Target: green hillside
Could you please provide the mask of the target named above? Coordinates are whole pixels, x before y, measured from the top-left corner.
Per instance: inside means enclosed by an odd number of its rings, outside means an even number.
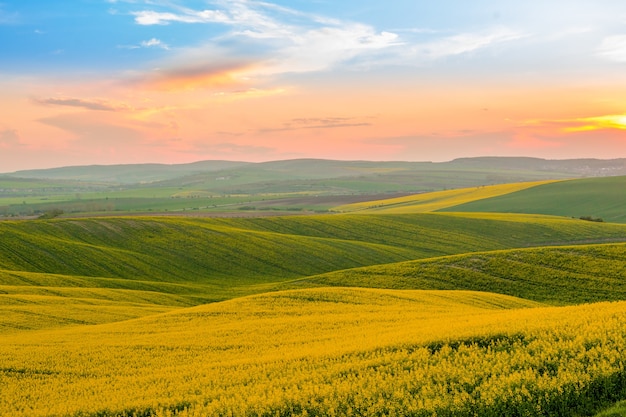
[[[146,218],[118,218],[59,220],[0,223],[1,240],[0,269],[32,272],[170,282],[200,282],[205,283],[227,279],[229,285],[295,278],[354,267],[451,254],[518,247],[626,240],[626,226],[552,217],[520,215],[463,215],[443,214],[356,216],[340,215],[239,219]]]
[[[297,281],[289,285],[308,285],[402,289],[455,290],[467,290],[493,292],[551,304],[576,304],[612,300],[626,300],[626,244],[604,244],[558,247],[548,247],[473,253],[338,271]]]
[[[480,212],[530,213],[556,215],[560,216],[601,218],[606,221],[626,223],[626,176],[592,178],[571,180],[545,184],[504,195],[445,208],[439,211]]]
[[[161,311],[282,289],[286,286],[350,285],[397,288],[442,289],[465,289],[500,292],[491,278],[478,280],[471,273],[476,269],[455,267],[458,274],[449,277],[437,262],[448,262],[446,258],[424,261],[430,272],[419,275],[419,281],[392,278],[413,273],[412,265],[397,262],[459,254],[534,246],[599,243],[626,240],[626,226],[546,216],[490,214],[441,214],[408,215],[336,215],[269,218],[188,219],[182,218],[117,218],[0,222],[0,308],[5,312],[4,329],[31,329],[122,320]],[[571,302],[578,287],[546,298],[534,293],[531,285],[529,294],[516,288],[502,289],[502,293],[539,301]],[[578,301],[621,299],[617,282],[612,297],[603,286],[593,295],[578,295]],[[488,264],[500,265],[504,275],[511,267],[505,255]],[[332,275],[286,284],[280,284],[325,273]],[[362,273],[354,268],[388,263]],[[28,324],[28,314],[41,316],[36,324]],[[101,304],[100,316],[85,319],[84,315],[92,316]],[[611,258],[610,265],[620,265],[619,260]],[[540,266],[542,254],[534,261]]]

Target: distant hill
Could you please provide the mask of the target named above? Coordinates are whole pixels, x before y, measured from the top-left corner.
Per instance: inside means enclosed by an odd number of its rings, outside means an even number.
[[[201,172],[209,172],[244,166],[247,162],[223,161],[202,161],[186,164],[139,164],[105,165],[74,166],[46,169],[16,171],[10,175],[23,178],[52,179],[59,179],[128,184],[159,181],[195,174]]]
[[[495,169],[516,170],[527,170],[553,172],[570,173],[576,176],[603,176],[626,175],[626,158],[606,160],[594,159],[589,158],[583,159],[549,160],[539,158],[521,157],[476,157],[474,158],[461,158],[453,160],[449,164],[461,167],[485,168],[488,167]]]
[[[0,217],[37,216],[49,211],[64,212],[67,216],[82,213],[102,214],[174,212],[190,211],[242,213],[288,211],[325,212],[343,204],[440,191],[479,188],[481,196],[493,185],[510,184],[516,187],[523,182],[626,175],[626,159],[606,160],[546,160],[535,158],[496,157],[458,159],[446,162],[368,161],[349,161],[314,159],[298,159],[255,163],[231,161],[204,161],[188,164],[171,165],[159,164],[79,166],[25,171],[0,175]],[[418,199],[402,209],[412,211],[422,205]],[[446,202],[447,206],[468,202],[457,199]],[[338,197],[350,197],[337,200],[331,200]]]
[[[203,161],[187,164],[144,164],[75,166],[36,170],[26,170],[10,173],[12,177],[47,179],[58,179],[107,182],[125,184],[165,181],[167,185],[199,183],[220,178],[236,185],[248,184],[260,181],[317,180],[321,179],[365,177],[372,180],[400,183],[407,179],[430,173],[434,178],[424,181],[425,187],[431,182],[436,185],[442,175],[448,176],[447,187],[471,186],[464,177],[464,173],[471,172],[488,184],[552,178],[566,178],[588,176],[626,175],[626,159],[601,160],[593,159],[549,160],[536,158],[500,157],[478,157],[474,158],[462,158],[447,162],[367,161],[346,161],[315,159],[299,159],[254,163],[235,161]]]

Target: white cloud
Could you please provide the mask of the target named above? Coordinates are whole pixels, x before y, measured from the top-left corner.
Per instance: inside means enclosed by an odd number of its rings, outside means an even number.
[[[169,46],[161,41],[161,40],[154,38],[149,39],[151,40],[146,41],[142,41],[141,44],[142,47],[156,47],[168,50]]]
[[[168,12],[145,11],[135,12],[131,13],[135,16],[135,22],[141,25],[166,25],[172,22],[189,23],[231,23],[230,19],[223,12],[216,10],[191,11],[190,10],[185,13],[179,14]]]
[[[214,64],[216,59],[235,60],[243,58],[250,63],[248,73],[249,77],[330,70],[345,64],[355,68],[367,68],[386,64],[417,65],[448,56],[467,53],[524,37],[522,33],[501,27],[474,33],[466,33],[443,36],[428,30],[405,30],[399,33],[381,30],[367,24],[315,15],[265,2],[250,0],[215,0],[215,10],[195,10],[166,3],[152,4],[163,9],[134,11],[135,23],[142,25],[166,25],[173,22],[186,23],[223,24],[230,28],[228,32],[208,40],[204,45],[183,50],[163,65],[175,73],[181,62],[194,67],[204,67],[206,63]],[[141,46],[163,46],[155,42],[150,44],[144,42]],[[217,47],[226,53],[216,56],[214,52]],[[425,34],[431,35],[429,41],[419,40]]]
[[[118,48],[127,49],[151,48],[155,48],[154,47],[166,50],[170,49],[169,45],[156,38],[152,38],[148,40],[143,41],[138,44],[130,45],[118,45]]]
[[[491,31],[476,33],[465,33],[446,37],[416,46],[415,51],[420,55],[434,59],[472,52],[489,46],[494,44],[521,39],[527,35],[504,28],[497,28]]]
[[[614,35],[605,38],[600,45],[598,49],[598,55],[609,60],[613,61],[622,62],[626,62],[626,35]]]

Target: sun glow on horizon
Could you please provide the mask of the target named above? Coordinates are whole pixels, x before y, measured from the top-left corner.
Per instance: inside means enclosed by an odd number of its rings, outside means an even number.
[[[575,119],[571,121],[574,123],[583,123],[580,125],[563,128],[565,132],[578,132],[611,129],[626,130],[626,115],[622,114],[618,114],[616,115],[610,115]]]

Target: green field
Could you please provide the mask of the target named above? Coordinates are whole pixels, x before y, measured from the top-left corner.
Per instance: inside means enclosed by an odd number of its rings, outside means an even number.
[[[626,176],[580,179],[545,184],[516,192],[486,199],[458,205],[441,209],[441,211],[484,212],[527,213],[547,214],[563,216],[599,218],[608,221],[626,223]]]
[[[120,216],[1,221],[0,226],[0,415],[92,417],[117,416],[435,416],[622,416],[626,385],[626,225],[609,215],[624,196],[623,177],[450,190],[371,202],[355,202],[356,211],[343,213],[276,217],[232,216],[224,218]],[[484,204],[529,193],[537,207],[546,207],[580,193],[585,207],[596,209],[584,215],[604,217],[605,222],[581,220],[576,216],[502,212],[494,210],[461,211],[459,204]],[[118,198],[157,199],[173,192],[186,200],[185,190],[164,187],[152,197],[145,187],[134,198],[130,190],[111,191],[110,201]],[[284,204],[261,198],[254,204]],[[338,201],[330,197],[318,200],[320,205]],[[454,212],[433,212],[447,206]]]
[[[24,171],[0,175],[0,218],[24,216],[36,217],[53,210],[62,211],[64,216],[169,213],[185,214],[189,211],[211,214],[217,212],[237,213],[242,209],[249,212],[280,211],[284,212],[297,211],[323,212],[348,203],[370,200],[380,200],[401,193],[406,194],[533,181],[575,178],[592,173],[598,175],[626,173],[622,161],[593,161],[587,160],[551,161],[529,158],[470,158],[441,163],[421,162],[390,162],[344,161],[306,159],[252,163],[220,161],[203,161],[190,164],[172,165],[155,164],[69,167]],[[320,196],[343,196],[345,200],[330,204],[315,199]]]

